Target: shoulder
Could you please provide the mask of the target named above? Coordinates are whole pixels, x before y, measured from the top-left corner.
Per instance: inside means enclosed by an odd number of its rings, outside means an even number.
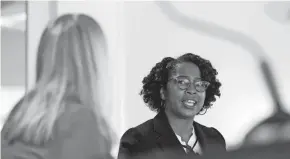
[[[133,127],[129,129],[122,135],[120,143],[118,155],[118,159],[124,159],[129,158],[137,154],[142,153],[145,151],[146,147],[148,147],[148,142],[150,142],[152,138],[151,136],[152,136],[150,132],[153,132],[153,119],[151,119],[135,127]]]
[[[73,103],[75,104],[70,104],[71,108],[68,108],[66,112],[65,111],[59,119],[57,125],[56,134],[54,142],[51,146],[55,149],[61,149],[63,153],[61,154],[63,158],[89,158],[93,157],[93,156],[97,158],[101,156],[107,156],[109,157],[108,153],[111,147],[111,140],[104,135],[101,131],[107,132],[106,128],[101,126],[99,122],[97,122],[95,113],[92,109],[83,105]]]
[[[120,143],[120,151],[122,151],[124,149],[134,152],[136,152],[144,148],[140,148],[143,147],[152,141],[152,133],[154,129],[153,128],[153,119],[151,119],[135,127],[133,127],[129,129],[122,135]]]
[[[133,127],[129,129],[123,134],[121,138],[121,142],[135,143],[139,141],[150,132],[153,130],[153,119],[151,119],[135,127]]]
[[[224,136],[221,133],[220,131],[213,127],[208,127],[196,122],[196,126],[202,129],[203,133],[209,138],[213,140],[217,140],[215,141],[218,142],[220,144],[224,145],[225,148],[226,144]]]
[[[97,125],[96,120],[95,114],[94,114],[92,109],[88,107],[78,103],[67,103],[66,106],[66,108],[57,121],[56,126],[58,132],[66,132],[74,130],[72,129],[76,129],[76,130],[82,127],[85,127],[89,131],[95,130],[93,129],[97,127],[93,125]]]
[[[225,148],[226,146],[226,142],[224,137],[221,133],[221,132],[216,129],[217,128],[210,127],[212,134],[212,136],[219,142],[217,143],[221,143]]]

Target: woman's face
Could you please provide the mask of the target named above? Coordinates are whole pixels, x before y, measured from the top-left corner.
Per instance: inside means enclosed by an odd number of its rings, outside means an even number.
[[[195,64],[188,62],[184,62],[176,65],[175,71],[172,71],[169,76],[169,80],[167,84],[166,89],[161,89],[161,97],[165,102],[165,111],[167,115],[172,115],[178,118],[187,119],[192,119],[195,115],[199,113],[204,104],[206,94],[204,90],[204,92],[196,91],[197,87],[193,83],[197,81],[200,81],[201,77],[199,68]],[[186,89],[180,86],[185,78],[190,83]]]

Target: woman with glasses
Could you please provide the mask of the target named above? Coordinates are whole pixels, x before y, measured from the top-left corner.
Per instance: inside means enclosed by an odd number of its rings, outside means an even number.
[[[154,118],[147,121],[134,128],[131,128],[125,132],[121,139],[118,158],[121,159],[132,158],[157,158],[161,157],[166,158],[194,157],[202,155],[211,154],[218,152],[226,152],[226,147],[225,140],[219,131],[214,128],[204,126],[194,121],[195,115],[204,114],[207,109],[211,107],[217,96],[220,97],[220,89],[221,84],[216,77],[218,73],[209,61],[197,55],[191,53],[187,53],[177,58],[166,57],[160,62],[155,65],[147,76],[143,80],[143,88],[140,94],[147,105],[150,109],[158,113]]]

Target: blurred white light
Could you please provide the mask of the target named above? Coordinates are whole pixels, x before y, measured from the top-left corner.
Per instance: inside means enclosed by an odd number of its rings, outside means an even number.
[[[16,24],[25,22],[25,21],[27,17],[26,18],[26,13],[24,12],[22,13],[14,14],[10,16],[1,16],[0,23],[1,27],[6,27],[10,28],[16,25]]]

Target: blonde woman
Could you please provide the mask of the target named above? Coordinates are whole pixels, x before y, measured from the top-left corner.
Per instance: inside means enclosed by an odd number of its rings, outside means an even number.
[[[37,63],[37,81],[33,89],[28,92],[13,109],[10,113],[3,127],[1,134],[2,142],[1,146],[2,152],[2,159],[14,159],[19,158],[24,159],[77,159],[110,158],[112,132],[102,115],[102,104],[105,103],[104,91],[107,71],[106,54],[106,43],[103,32],[98,23],[93,19],[85,15],[66,14],[61,16],[47,26],[43,33],[39,43]]]

